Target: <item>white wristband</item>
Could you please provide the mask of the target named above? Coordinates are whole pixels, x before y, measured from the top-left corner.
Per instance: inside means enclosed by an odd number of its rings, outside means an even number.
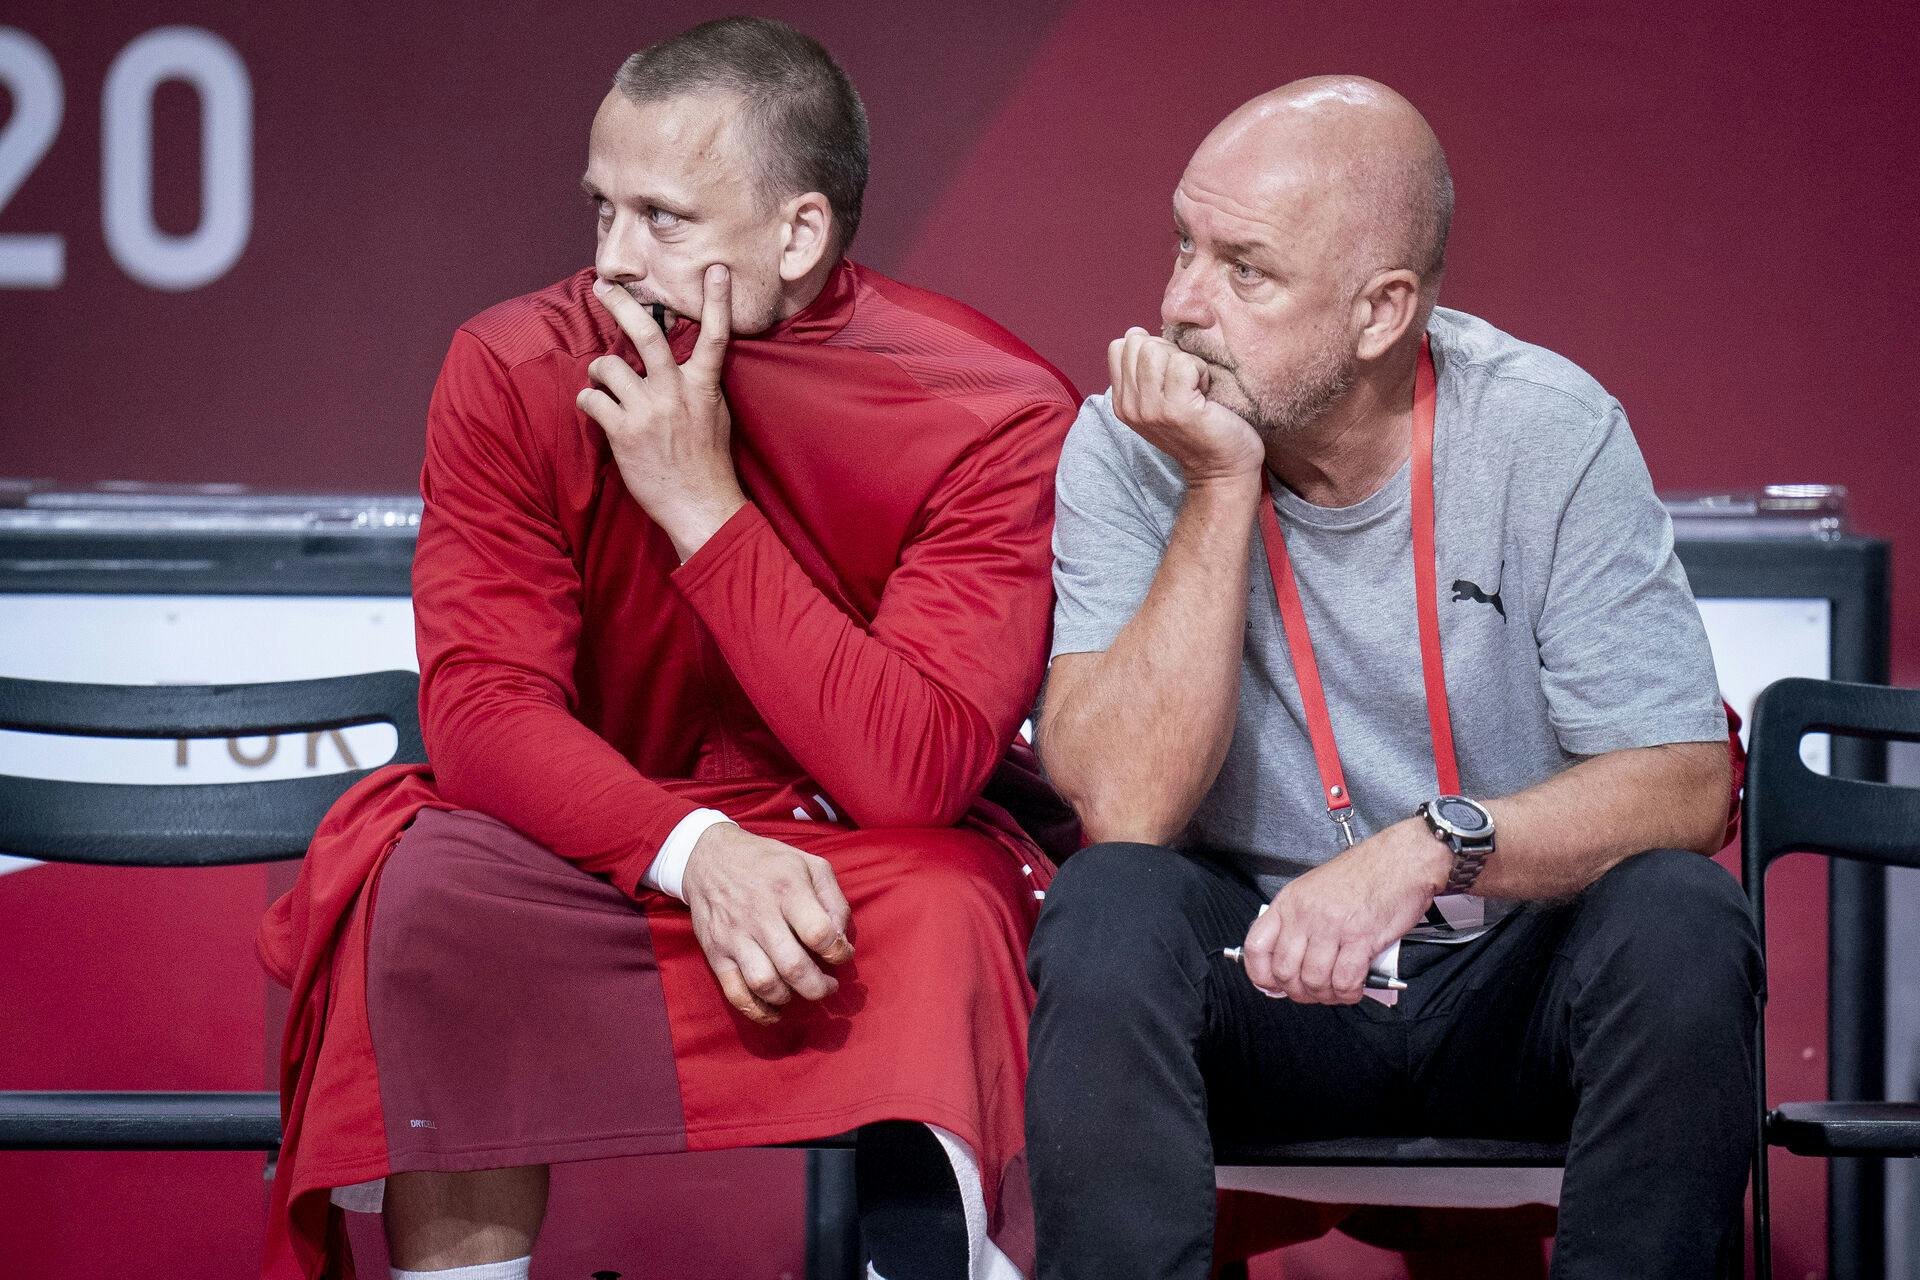
[[[712,826],[733,821],[718,810],[702,808],[691,813],[676,824],[640,881],[643,886],[663,892],[683,901],[682,882],[686,866],[695,843]]]

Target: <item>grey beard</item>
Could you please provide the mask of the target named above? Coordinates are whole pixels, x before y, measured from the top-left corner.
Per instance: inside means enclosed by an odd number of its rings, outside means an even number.
[[[1308,428],[1351,388],[1355,380],[1352,362],[1340,360],[1336,354],[1332,359],[1318,362],[1289,387],[1285,396],[1276,402],[1253,399],[1254,411],[1248,422],[1266,440],[1297,434]]]
[[[1282,395],[1274,400],[1260,395],[1239,376],[1239,366],[1224,349],[1215,349],[1197,340],[1187,326],[1171,325],[1163,327],[1163,336],[1184,351],[1228,373],[1250,407],[1246,411],[1230,404],[1225,406],[1241,413],[1263,439],[1269,440],[1295,434],[1312,425],[1331,405],[1351,388],[1355,380],[1355,361],[1332,343],[1325,344]],[[1220,397],[1211,393],[1208,397],[1220,403]]]

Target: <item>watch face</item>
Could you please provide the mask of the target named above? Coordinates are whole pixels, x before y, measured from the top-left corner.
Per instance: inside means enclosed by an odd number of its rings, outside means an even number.
[[[1492,825],[1489,815],[1478,805],[1462,797],[1446,796],[1437,800],[1434,805],[1436,816],[1462,836],[1473,837],[1490,830]]]

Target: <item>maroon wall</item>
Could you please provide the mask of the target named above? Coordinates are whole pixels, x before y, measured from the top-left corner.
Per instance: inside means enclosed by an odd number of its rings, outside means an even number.
[[[1452,155],[1460,196],[1446,300],[1583,362],[1624,401],[1659,485],[1673,489],[1812,479],[1851,485],[1863,526],[1904,543],[1912,509],[1909,420],[1917,367],[1904,304],[1920,205],[1919,27],[1904,4],[1462,3],[1440,6],[1032,3],[928,6],[833,3],[779,7],[834,49],[863,90],[873,119],[875,174],[858,255],[879,268],[957,295],[1001,319],[1094,391],[1106,339],[1152,317],[1170,255],[1167,200],[1188,151],[1220,114],[1251,94],[1304,73],[1355,70],[1395,84],[1426,111]],[[425,399],[452,327],[476,310],[584,265],[592,236],[575,184],[591,111],[621,55],[717,9],[567,3],[522,6],[512,17],[461,4],[276,6],[180,0],[163,17],[208,28],[235,46],[252,80],[254,134],[253,231],[233,269],[201,289],[167,293],[133,282],[106,252],[102,232],[101,85],[121,48],[160,21],[132,5],[77,0],[7,17],[51,50],[65,87],[65,120],[50,150],[0,214],[0,232],[57,232],[65,238],[66,278],[54,289],[0,291],[0,474],[398,490],[413,486]],[[47,1262],[92,1272],[106,1257],[78,1157],[56,1197],[33,1158],[0,1159],[0,1258],[28,1230]],[[196,98],[171,84],[155,100],[155,218],[165,230],[186,232],[199,218]],[[1794,1275],[1817,1268],[1820,1210],[1814,1172],[1802,1162],[1782,1192]],[[200,1199],[170,1212],[161,1170],[99,1188],[108,1197],[137,1183],[147,1207],[129,1241],[210,1211]],[[1895,678],[1920,681],[1920,623],[1896,610]],[[26,1083],[28,1053],[0,1053],[0,1085]],[[1896,601],[1914,596],[1920,569],[1897,550]]]
[[[955,293],[1005,321],[1092,390],[1106,338],[1152,315],[1168,257],[1166,201],[1189,149],[1220,114],[1253,92],[1299,74],[1341,68],[1380,76],[1422,105],[1450,150],[1461,191],[1447,300],[1581,360],[1622,398],[1661,485],[1686,488],[1811,478],[1851,484],[1866,526],[1897,537],[1909,518],[1907,428],[1916,363],[1903,300],[1920,206],[1920,113],[1912,91],[1920,28],[1905,5],[1459,3],[1440,7],[1037,3],[926,7],[818,3],[786,10],[840,54],[864,92],[874,121],[875,175],[859,255],[880,268]],[[456,3],[347,7],[177,3],[168,19],[206,26],[236,46],[252,75],[256,113],[254,233],[234,269],[204,289],[168,294],[133,283],[105,254],[100,227],[100,84],[115,53],[156,22],[137,6],[78,0],[17,22],[51,49],[66,82],[66,121],[51,150],[0,215],[0,229],[65,235],[66,283],[53,291],[0,290],[0,472],[84,478],[229,479],[274,485],[410,488],[420,451],[420,411],[452,326],[489,302],[545,283],[586,262],[591,230],[575,185],[591,110],[621,52],[705,15],[705,9],[550,3],[505,20]],[[174,231],[193,226],[197,203],[193,96],[171,85],[156,103],[157,220]],[[1896,621],[1896,670],[1920,677],[1920,624]],[[1899,598],[1920,587],[1920,561],[1898,558]]]

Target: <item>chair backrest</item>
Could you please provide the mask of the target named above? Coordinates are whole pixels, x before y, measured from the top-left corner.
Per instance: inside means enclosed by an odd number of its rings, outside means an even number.
[[[1889,865],[1920,866],[1920,788],[1820,775],[1807,768],[1799,754],[1804,735],[1825,732],[1880,741],[1920,742],[1920,690],[1787,677],[1769,686],[1756,701],[1752,719],[1744,811],[1743,871],[1750,894],[1755,893],[1768,865],[1786,852],[1802,851]]]
[[[215,866],[301,857],[320,819],[340,795],[373,769],[319,776],[234,783],[146,785],[35,779],[0,774],[0,852],[49,861],[150,866]],[[391,671],[329,678],[231,686],[150,686],[106,685],[0,678],[0,729],[78,736],[126,738],[216,738],[327,731],[375,721],[391,724],[399,735],[393,762],[422,763],[426,758],[417,714],[418,676],[411,671]]]

